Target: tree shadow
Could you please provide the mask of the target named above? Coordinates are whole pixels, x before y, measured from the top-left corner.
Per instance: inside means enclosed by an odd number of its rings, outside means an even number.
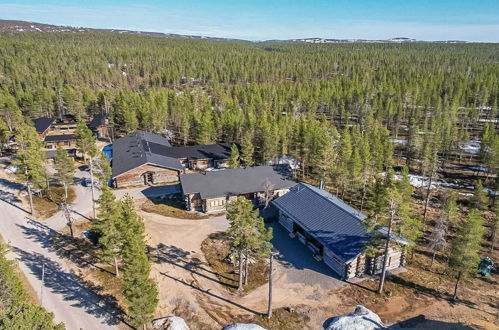
[[[180,278],[176,278],[166,273],[162,272],[160,272],[160,274],[171,279],[172,279],[178,283],[184,284],[185,285],[200,292],[205,294],[223,301],[253,314],[258,315],[262,315],[261,313],[244,306],[231,300],[211,292],[211,289],[205,290],[200,287],[194,285],[193,282],[189,283]]]
[[[26,213],[30,213],[29,212],[20,206],[19,206],[22,202],[15,194],[9,191],[5,190],[0,190],[0,200],[1,200],[9,204]],[[9,181],[4,179],[0,179],[0,187],[3,187],[7,189],[11,189],[20,191],[25,189],[25,185]]]
[[[404,321],[399,322],[389,327],[388,329],[414,328],[423,329],[447,329],[464,330],[473,329],[473,328],[463,325],[459,323],[452,323],[441,321],[427,319],[424,315],[419,315]]]
[[[60,264],[38,253],[30,252],[14,247],[13,251],[19,256],[19,260],[24,263],[40,281],[42,278],[42,268],[44,268],[44,287],[48,288],[52,293],[63,295],[65,301],[71,302],[71,306],[84,309],[86,313],[93,315],[98,318],[102,318],[106,324],[111,325],[119,324],[123,319],[123,312],[112,295],[107,294],[103,294],[104,288],[84,280],[72,272],[68,272],[63,269]]]
[[[461,304],[465,305],[469,308],[481,311],[491,315],[496,315],[479,308],[478,309],[479,305],[474,302],[467,300],[459,298],[453,299],[452,295],[448,292],[442,292],[435,289],[420,285],[402,278],[394,274],[390,279],[394,283],[409,288],[411,288],[417,293],[448,301],[449,304],[454,305]]]
[[[197,258],[189,257],[191,253],[175,246],[168,246],[161,243],[155,248],[156,256],[156,263],[167,263],[184,269],[194,274],[222,285],[237,289],[237,286],[228,284],[218,280],[217,276],[233,282],[235,282],[234,280],[221,274],[216,273],[209,269],[208,265]],[[202,273],[204,272],[214,275],[216,276],[214,278]]]

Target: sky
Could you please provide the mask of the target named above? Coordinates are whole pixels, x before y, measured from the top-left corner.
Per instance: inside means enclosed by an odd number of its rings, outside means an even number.
[[[312,37],[345,39],[384,39],[394,37],[408,37],[420,40],[459,40],[485,42],[499,42],[499,0],[231,0],[144,0],[140,1],[120,0],[0,0],[0,19],[24,20],[42,23],[80,27],[122,29],[233,38],[252,40],[287,39]]]

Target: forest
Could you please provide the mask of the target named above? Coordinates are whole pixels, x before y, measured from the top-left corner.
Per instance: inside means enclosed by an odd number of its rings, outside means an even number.
[[[422,43],[400,44],[316,44],[172,39],[99,32],[79,33],[0,33],[0,141],[3,147],[16,132],[19,145],[25,140],[39,146],[36,133],[24,123],[41,116],[56,117],[67,113],[87,118],[102,113],[107,114],[113,129],[111,140],[139,129],[171,137],[173,145],[207,144],[226,141],[241,146],[232,148],[231,167],[273,163],[284,157],[293,157],[301,166],[294,174],[298,180],[316,184],[322,181],[327,189],[368,215],[366,228],[375,232],[385,225],[407,241],[407,253],[419,244],[430,251],[432,265],[438,252],[443,251],[450,236],[455,237],[450,245],[449,270],[456,277],[455,298],[460,277],[476,272],[485,226],[493,253],[499,211],[499,84],[499,44],[442,44]],[[87,136],[93,147],[95,139],[84,123],[79,120],[78,148],[84,156],[87,152],[81,142]],[[17,159],[33,157],[35,147],[19,148]],[[132,213],[132,200],[127,201],[122,214]],[[103,198],[99,212],[114,210],[116,206],[107,207]],[[149,270],[142,245],[137,245],[143,256],[145,273]],[[68,171],[68,186],[74,170],[71,164]],[[379,254],[379,242],[373,242],[374,252]],[[438,187],[456,188],[451,193]],[[378,292],[383,291],[384,273]],[[390,243],[391,235],[382,238]],[[108,197],[113,194],[103,187]],[[158,294],[151,289],[151,296]]]
[[[103,112],[108,113],[117,135],[139,129],[157,133],[172,133],[176,144],[235,142],[246,148],[248,164],[264,163],[288,154],[303,163],[301,177],[317,181],[322,179],[338,193],[350,200],[363,200],[366,184],[393,164],[393,156],[404,159],[411,169],[427,177],[438,157],[440,169],[445,171],[446,161],[455,159],[480,160],[488,178],[497,170],[497,141],[499,85],[499,46],[494,44],[312,44],[263,43],[169,39],[105,33],[15,33],[4,33],[0,41],[0,107],[5,128],[11,131],[22,117],[32,118],[70,113],[84,117]],[[479,156],[463,153],[459,143],[482,140]]]

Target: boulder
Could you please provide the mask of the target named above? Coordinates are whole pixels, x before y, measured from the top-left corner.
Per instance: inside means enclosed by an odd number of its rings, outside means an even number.
[[[266,330],[266,329],[256,324],[250,324],[234,323],[236,324],[229,325],[224,327],[222,330]]]
[[[153,329],[162,330],[189,330],[189,328],[185,322],[183,318],[178,317],[174,316],[168,316],[170,317],[166,317],[154,320],[152,323]]]
[[[383,329],[384,326],[379,316],[375,313],[365,307],[361,305],[358,305],[353,313],[348,314],[341,316],[336,317],[327,325],[326,330],[368,330]]]

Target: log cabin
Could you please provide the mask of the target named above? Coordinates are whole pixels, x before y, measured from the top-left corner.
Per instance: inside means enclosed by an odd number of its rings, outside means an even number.
[[[162,136],[142,131],[137,131],[114,141],[113,148],[112,171],[112,178],[114,187],[120,187],[144,185],[150,185],[160,183],[166,183],[178,181],[180,173],[183,173],[184,169],[179,160],[168,156],[166,150],[171,147],[168,140]]]
[[[337,197],[322,189],[303,183],[299,183],[286,194],[271,202],[278,209],[278,221],[289,233],[290,237],[297,240],[311,250],[313,257],[327,265],[343,279],[379,274],[382,268],[384,254],[379,254],[374,257],[370,257],[365,254],[365,244],[369,242],[372,234],[367,233],[361,221],[367,217],[359,211],[353,208]],[[405,256],[401,249],[394,245],[389,250],[389,256],[387,270],[393,270],[404,265]],[[404,240],[398,238],[397,243],[404,244]]]
[[[289,171],[282,167],[268,166],[258,166],[254,167],[240,168],[180,175],[180,180],[187,209],[193,211],[199,211],[207,213],[212,212],[220,212],[225,210],[227,204],[238,197],[243,197],[252,201],[258,206],[265,202],[266,199],[270,200],[279,196],[285,195],[295,183],[289,176]]]

